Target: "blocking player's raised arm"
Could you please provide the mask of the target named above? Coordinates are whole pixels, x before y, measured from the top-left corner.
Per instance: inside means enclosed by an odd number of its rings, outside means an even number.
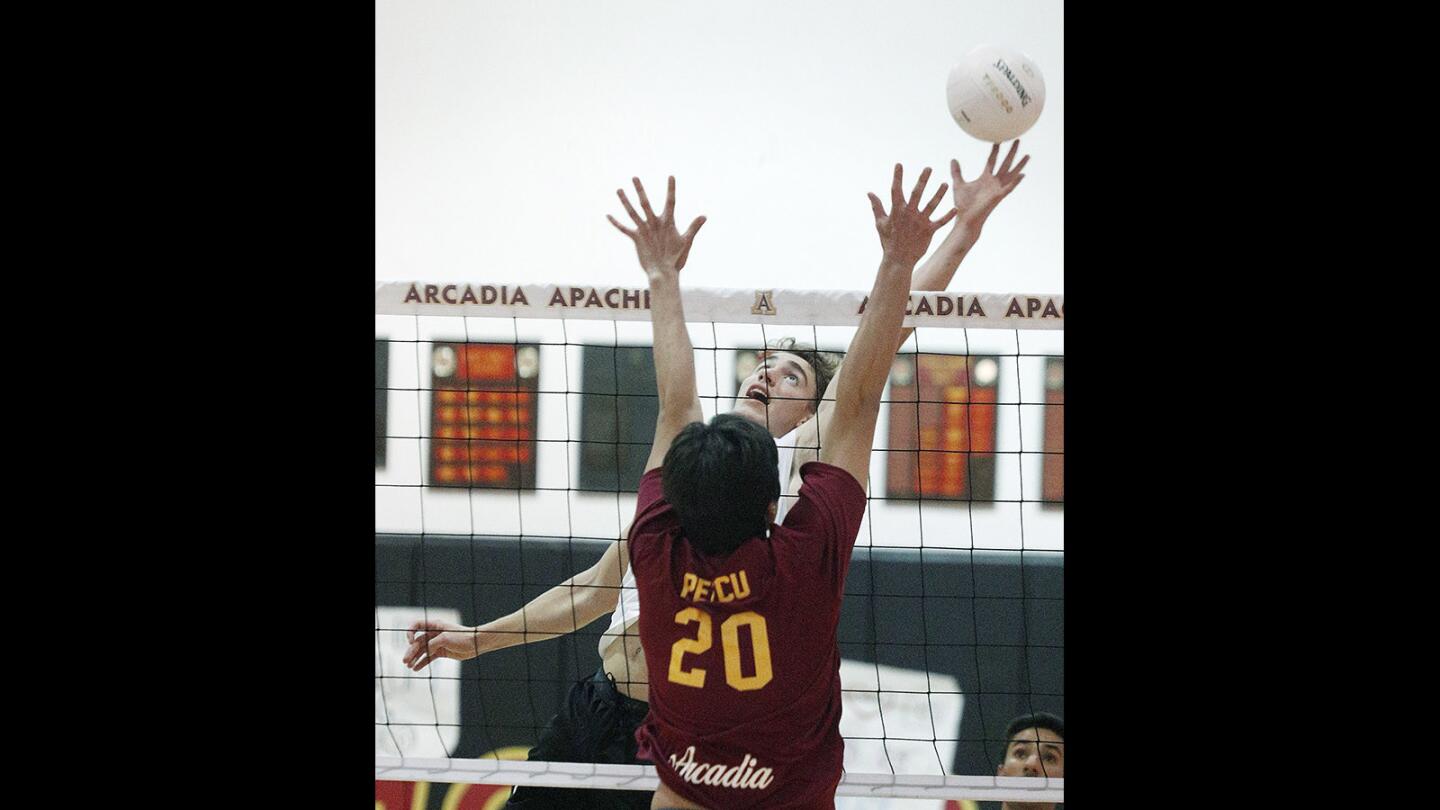
[[[835,404],[832,418],[820,427],[820,460],[847,470],[863,487],[866,483],[872,440],[882,394],[898,342],[915,265],[926,251],[935,232],[957,214],[953,208],[936,221],[929,220],[948,188],[943,183],[923,210],[918,206],[932,170],[925,168],[907,200],[902,195],[902,166],[895,165],[891,193],[891,209],[888,214],[874,193],[869,195],[882,247],[881,261],[864,315],[847,351],[843,375],[837,375]]]
[[[646,472],[661,465],[673,439],[685,425],[703,419],[696,386],[693,346],[686,329],[678,277],[687,260],[695,236],[706,220],[704,216],[697,217],[682,236],[674,224],[675,178],[668,178],[667,197],[662,214],[656,215],[638,178],[632,179],[645,217],[638,215],[622,188],[616,192],[636,228],[629,230],[608,214],[606,218],[635,244],[638,259],[647,276],[651,293],[651,318],[659,411],[652,450],[645,467]]]
[[[1024,178],[1023,170],[1030,159],[1028,154],[1015,161],[1020,141],[1015,140],[997,169],[1000,144],[995,144],[982,171],[971,180],[965,180],[958,161],[951,159],[950,168],[953,181],[952,196],[957,213],[950,230],[930,256],[915,269],[910,286],[912,290],[938,291],[948,289],[962,261],[977,241],[989,216]],[[796,439],[797,450],[792,469],[783,473],[788,476],[797,474],[804,462],[815,459],[820,428],[833,418],[836,393],[846,371],[846,365],[841,365],[824,393],[815,418],[802,425]],[[902,327],[896,341],[896,352],[912,331],[912,327]]]

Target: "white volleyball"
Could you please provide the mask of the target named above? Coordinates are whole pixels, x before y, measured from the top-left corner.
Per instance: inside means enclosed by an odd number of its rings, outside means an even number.
[[[973,49],[950,72],[947,85],[947,102],[953,118],[965,132],[983,141],[994,143],[1012,140],[1030,129],[1036,122],[1044,105],[1045,91],[1043,76],[1034,61],[1017,50],[994,45],[980,45]]]

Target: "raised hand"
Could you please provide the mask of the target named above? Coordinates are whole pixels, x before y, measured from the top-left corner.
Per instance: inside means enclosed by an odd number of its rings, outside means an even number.
[[[958,212],[957,225],[977,226],[982,224],[999,203],[1014,189],[1025,176],[1022,172],[1029,159],[1028,153],[1011,168],[1020,143],[1017,139],[1012,145],[998,171],[994,171],[1001,144],[994,144],[983,172],[973,181],[966,182],[962,177],[958,161],[952,159],[950,166],[954,187],[954,203]]]
[[[950,209],[938,220],[931,222],[930,217],[947,191],[948,185],[943,183],[923,210],[919,209],[918,204],[931,172],[929,167],[923,170],[908,200],[902,198],[902,166],[897,163],[894,170],[891,198],[892,207],[888,216],[878,197],[872,193],[868,194],[876,220],[876,225],[886,260],[912,266],[924,255],[935,232],[957,215],[956,209]]]
[[[697,217],[682,236],[674,224],[675,179],[672,175],[668,180],[667,197],[663,212],[658,218],[651,208],[648,198],[639,179],[633,178],[639,201],[645,217],[641,218],[632,206],[623,189],[617,189],[617,194],[624,208],[636,225],[634,229],[625,228],[611,215],[606,218],[619,230],[634,242],[641,266],[648,273],[674,274],[684,267],[695,236],[706,220],[704,216]]]
[[[437,659],[446,658],[461,661],[476,657],[478,653],[479,631],[458,624],[436,620],[420,620],[412,624],[407,634],[409,644],[402,660],[405,666],[418,672]]]

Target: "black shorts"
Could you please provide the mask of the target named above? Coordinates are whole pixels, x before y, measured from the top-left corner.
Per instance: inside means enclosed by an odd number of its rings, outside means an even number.
[[[572,687],[562,708],[541,733],[538,743],[528,754],[529,761],[582,762],[609,764],[643,764],[636,759],[637,744],[634,733],[648,712],[648,704],[621,694],[602,668],[592,677],[579,681]],[[505,807],[517,810],[555,809],[632,810],[649,810],[653,792],[631,790],[573,789],[517,785]]]

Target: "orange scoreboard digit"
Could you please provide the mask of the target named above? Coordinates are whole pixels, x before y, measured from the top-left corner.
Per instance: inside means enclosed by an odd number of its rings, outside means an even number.
[[[1046,370],[1046,393],[1043,477],[1042,497],[1046,503],[1063,504],[1064,500],[1064,357],[1047,357]]]
[[[534,489],[536,478],[538,387],[538,346],[531,344],[435,343],[432,352],[432,397],[429,469],[431,486],[516,489]]]
[[[936,354],[900,355],[892,366],[887,475],[887,497],[987,501],[994,499],[997,399],[999,365],[996,357]]]

